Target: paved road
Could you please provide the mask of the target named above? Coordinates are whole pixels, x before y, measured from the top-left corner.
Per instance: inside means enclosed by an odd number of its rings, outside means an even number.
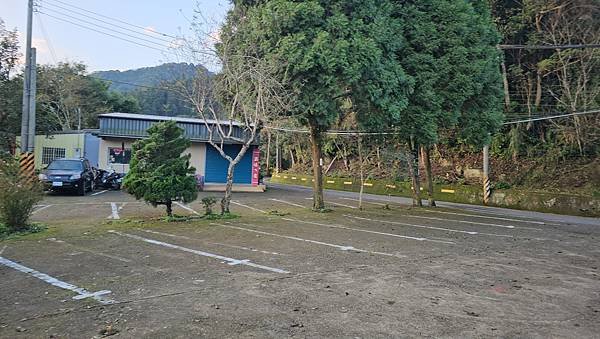
[[[449,208],[460,209],[471,212],[477,212],[485,214],[497,214],[509,217],[526,218],[530,218],[542,220],[549,222],[570,223],[582,224],[600,226],[600,218],[585,217],[557,214],[528,211],[505,208],[457,203],[440,201],[436,201],[438,207],[445,207]],[[371,194],[363,194],[363,198],[375,201],[379,201],[385,204],[389,202],[399,204],[408,205],[412,204],[412,199],[403,197],[391,196],[386,196]],[[269,183],[268,186],[275,189],[303,192],[311,195],[312,189],[308,187],[297,185],[288,185]],[[357,199],[359,194],[355,192],[340,191],[334,190],[325,190],[326,194],[332,197],[349,197]],[[422,200],[427,206],[427,199]]]
[[[266,193],[235,193],[232,211],[242,217],[228,220],[196,220],[171,224],[159,219],[164,211],[136,201],[122,192],[109,191],[90,196],[48,196],[35,210],[34,219],[51,226],[45,234],[0,242],[0,337],[95,337],[108,326],[124,337],[236,337],[379,338],[402,337],[534,337],[595,338],[600,331],[600,228],[595,220],[480,207],[445,205],[454,208],[416,209],[406,206],[409,200],[366,195],[364,211],[356,209],[356,196],[348,192],[326,192],[328,205],[334,210],[329,213],[310,212],[310,191],[305,188],[272,185]],[[174,206],[177,214],[194,216],[203,212],[200,202]]]

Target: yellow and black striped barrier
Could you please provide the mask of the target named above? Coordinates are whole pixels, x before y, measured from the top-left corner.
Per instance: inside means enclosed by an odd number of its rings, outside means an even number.
[[[484,204],[488,204],[491,196],[491,186],[490,179],[486,177],[485,179],[484,177],[484,185],[483,190],[484,188],[483,196],[483,200]]]
[[[33,180],[35,177],[35,170],[34,153],[30,152],[25,152],[20,154],[20,174],[24,177],[29,179],[27,180]]]

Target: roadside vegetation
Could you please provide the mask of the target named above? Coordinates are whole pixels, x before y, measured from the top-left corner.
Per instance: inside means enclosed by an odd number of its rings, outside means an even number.
[[[34,178],[23,177],[20,173],[18,160],[8,155],[0,159],[0,239],[15,234],[37,233],[45,228],[40,225],[30,223],[29,219],[33,211],[36,204],[42,200],[43,196],[43,186]]]
[[[167,217],[173,217],[172,204],[176,202],[188,203],[194,201],[198,194],[197,184],[194,176],[195,168],[190,165],[191,154],[181,155],[192,143],[183,136],[183,130],[177,126],[175,121],[166,121],[154,125],[148,129],[148,137],[135,142],[132,147],[132,158],[130,164],[130,170],[124,179],[123,184],[124,189],[138,200],[142,199],[154,206],[165,205]]]

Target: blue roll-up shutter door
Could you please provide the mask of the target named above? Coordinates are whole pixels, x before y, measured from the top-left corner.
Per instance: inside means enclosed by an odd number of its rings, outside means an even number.
[[[207,143],[206,146],[205,183],[226,183],[227,170],[229,162],[221,156],[219,152],[214,147]],[[248,149],[243,157],[236,166],[234,172],[234,183],[243,184],[251,184],[252,168],[252,156],[253,146]],[[224,145],[224,150],[226,154],[232,157],[237,156],[242,145]]]

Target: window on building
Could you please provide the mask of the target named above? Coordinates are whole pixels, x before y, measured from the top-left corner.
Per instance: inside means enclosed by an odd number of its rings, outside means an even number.
[[[119,147],[109,147],[109,163],[114,164],[129,164],[131,157],[131,149],[123,149]]]
[[[43,147],[42,152],[42,164],[44,165],[48,165],[52,160],[65,157],[66,150],[65,148]]]

